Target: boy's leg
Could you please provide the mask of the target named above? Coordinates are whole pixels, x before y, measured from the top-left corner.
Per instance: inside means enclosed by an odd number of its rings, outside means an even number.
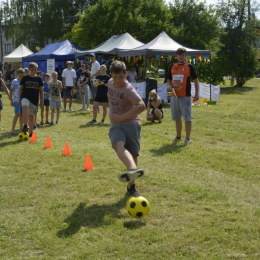
[[[17,120],[19,116],[18,114],[15,114],[13,118],[12,126],[12,130],[10,131],[14,131],[15,129],[15,125],[16,127]]]
[[[190,139],[191,130],[192,122],[191,121],[187,121],[185,122],[186,134],[186,139]]]
[[[60,108],[57,108],[56,117],[57,120],[55,121],[59,122],[60,112]]]
[[[54,113],[55,109],[52,109],[51,116],[51,123],[53,123],[54,117]]]
[[[69,109],[73,108],[72,107],[72,98],[70,96],[69,101]]]
[[[24,105],[22,109],[22,116],[24,125],[23,129],[26,133],[28,131],[27,122],[28,124],[29,118],[28,109],[29,109],[27,105]]]
[[[103,102],[102,104],[103,110],[103,120],[105,120],[107,113],[107,102]]]
[[[32,134],[35,122],[35,116],[31,115],[29,115],[29,134],[31,135]]]
[[[180,119],[175,121],[176,127],[176,135],[177,137],[181,137],[182,127],[182,120]]]
[[[40,124],[43,125],[44,111],[44,106],[40,108],[41,110],[41,120]]]
[[[19,121],[20,127],[19,131],[20,130],[23,128],[23,123],[22,114],[17,115],[19,116]]]
[[[46,106],[45,107],[46,114],[45,117],[46,123],[50,122],[48,121],[49,111],[49,105],[48,105]]]

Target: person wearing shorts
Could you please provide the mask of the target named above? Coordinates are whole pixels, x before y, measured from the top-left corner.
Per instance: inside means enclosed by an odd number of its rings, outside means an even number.
[[[76,81],[77,75],[76,77],[76,72],[73,68],[72,70],[72,64],[71,60],[66,62],[67,68],[63,70],[62,75],[63,93],[63,99],[64,107],[63,112],[67,112],[66,111],[67,98],[69,98],[69,111],[73,111],[72,106],[73,89],[74,90],[76,90]]]
[[[42,107],[44,103],[43,98],[44,98],[43,91],[43,83],[42,78],[36,75],[38,64],[34,62],[30,62],[28,67],[29,69],[29,75],[24,76],[21,81],[20,85],[19,94],[19,106],[22,106],[22,110],[23,120],[24,125],[22,131],[24,132],[28,132],[28,128],[29,130],[29,136],[32,136],[32,132],[34,127],[35,120],[35,116],[38,110],[39,98],[40,96],[40,106]],[[29,127],[27,125],[28,120],[29,122]]]
[[[19,95],[20,83],[24,75],[24,71],[25,72],[23,68],[19,68],[17,71],[17,78],[12,81],[10,91],[10,96],[11,106],[14,106],[14,115],[12,125],[11,134],[14,134],[15,127],[18,119],[19,119],[20,127],[19,129],[21,130],[23,126],[22,113],[22,107],[19,106]]]
[[[101,65],[100,67],[101,75],[98,75],[95,79],[99,81],[99,85],[97,88],[97,93],[94,101],[93,108],[93,120],[88,123],[92,123],[92,124],[97,122],[96,118],[97,118],[98,111],[99,107],[99,104],[102,103],[103,110],[103,114],[101,122],[102,124],[103,122],[104,124],[107,113],[107,107],[108,99],[107,95],[108,87],[107,83],[110,78],[110,76],[106,74],[107,69],[105,65]]]
[[[126,66],[124,62],[118,61],[113,61],[110,67],[111,78],[108,82],[108,90],[107,94],[109,103],[109,111],[110,125],[109,136],[112,146],[121,162],[126,166],[127,171],[118,175],[119,180],[123,182],[127,182],[127,195],[136,197],[140,196],[139,192],[136,190],[135,181],[136,179],[144,174],[143,170],[137,168],[137,160],[140,150],[140,138],[141,128],[140,119],[138,115],[145,110],[145,104],[134,88],[126,79]]]
[[[45,124],[50,124],[48,120],[49,119],[49,115],[50,99],[50,88],[49,90],[50,74],[48,73],[46,73],[44,79],[43,86],[44,84],[44,106],[42,111],[41,109],[41,120],[40,124],[41,126],[44,125],[43,119],[44,117],[44,109],[45,111]]]
[[[52,74],[52,80],[49,84],[50,94],[50,108],[52,112],[51,113],[51,121],[50,125],[53,126],[54,124],[54,113],[56,109],[56,124],[59,124],[60,111],[62,98],[61,99],[62,86],[62,82],[56,78],[58,78],[58,73],[55,71],[53,71]]]
[[[94,79],[95,81],[96,76],[100,75],[100,63],[96,60],[96,56],[95,53],[90,53],[91,68],[90,79],[90,85],[93,98],[95,100],[96,95],[97,91],[97,88],[94,86],[93,85]]]
[[[176,142],[181,140],[182,124],[182,116],[184,119],[185,123],[186,137],[184,141],[184,145],[190,144],[191,142],[190,136],[191,132],[192,121],[191,116],[192,111],[191,92],[191,78],[194,82],[195,88],[195,95],[193,99],[195,103],[195,101],[199,100],[199,83],[197,75],[194,68],[191,64],[186,63],[187,53],[186,48],[178,48],[176,52],[178,63],[172,65],[169,71],[167,81],[170,91],[172,91],[172,95],[170,104],[171,108],[171,112],[172,120],[174,120],[176,125],[176,136],[172,142]]]
[[[10,99],[10,92],[5,83],[3,79],[3,76],[1,70],[0,72],[0,88],[4,89],[6,93],[7,94],[9,99]],[[0,130],[4,130],[3,129],[1,126],[1,119],[3,106],[1,98],[2,98],[2,94],[0,92]]]

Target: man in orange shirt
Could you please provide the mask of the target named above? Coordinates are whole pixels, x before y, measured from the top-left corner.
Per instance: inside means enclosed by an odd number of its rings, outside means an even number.
[[[182,115],[185,121],[186,137],[184,141],[184,145],[190,144],[191,142],[190,136],[191,132],[191,114],[192,110],[191,97],[191,78],[194,82],[195,86],[195,92],[194,101],[200,100],[198,95],[199,91],[199,83],[198,78],[193,65],[189,64],[185,62],[187,53],[185,48],[179,48],[176,52],[176,56],[178,63],[172,65],[169,71],[167,80],[170,91],[172,91],[171,104],[170,102],[172,119],[176,124],[176,136],[172,142],[176,142],[181,140],[182,124]]]

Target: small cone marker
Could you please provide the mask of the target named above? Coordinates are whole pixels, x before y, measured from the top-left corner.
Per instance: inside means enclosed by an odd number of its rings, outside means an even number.
[[[36,142],[37,141],[36,136],[36,132],[34,131],[33,130],[32,135],[30,139],[30,143]]]
[[[89,154],[86,154],[86,158],[84,168],[85,171],[89,170],[93,170],[94,168]]]
[[[46,150],[47,148],[51,148],[52,146],[50,136],[47,136],[46,142],[45,145]]]
[[[66,142],[64,148],[63,155],[66,156],[70,156],[71,154],[70,149],[68,143],[69,142]]]

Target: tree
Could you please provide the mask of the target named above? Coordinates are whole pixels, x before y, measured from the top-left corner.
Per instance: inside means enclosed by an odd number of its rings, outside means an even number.
[[[254,73],[257,69],[256,50],[253,43],[255,42],[256,38],[260,36],[259,31],[259,23],[251,13],[257,9],[251,7],[250,2],[250,1],[240,0],[236,1],[222,1],[218,4],[222,7],[220,15],[226,33],[222,35],[220,39],[222,45],[220,49],[217,53],[219,60],[223,65],[223,69],[226,73],[226,75],[234,75],[236,80],[237,86],[243,86],[248,79],[254,77]]]
[[[72,26],[78,21],[78,12],[82,12],[90,4],[94,4],[98,1],[74,0],[10,0],[12,1],[7,1],[2,4],[2,10],[4,15],[5,25],[5,35],[7,39],[12,39],[15,46],[17,46],[22,43],[28,43],[30,49],[34,51],[36,46],[43,47],[51,41],[55,41],[71,30]]]
[[[79,14],[79,22],[74,25],[72,31],[64,36],[74,42],[76,42],[81,46],[87,48],[91,48],[105,41],[113,35],[118,35],[127,32],[141,41],[146,43],[156,37],[162,31],[171,31],[169,23],[169,19],[172,15],[168,12],[168,8],[162,0],[145,0],[141,1],[131,0],[120,0],[116,1],[110,0],[99,0],[96,5],[89,6],[85,9],[84,14]]]
[[[204,3],[193,0],[174,0],[173,3],[170,3],[170,12],[172,13],[171,24],[174,29],[174,39],[181,44],[190,48],[198,49],[202,49],[217,50],[219,46],[218,39],[222,32],[218,18],[218,14],[215,9],[211,6],[207,7],[204,1]]]

